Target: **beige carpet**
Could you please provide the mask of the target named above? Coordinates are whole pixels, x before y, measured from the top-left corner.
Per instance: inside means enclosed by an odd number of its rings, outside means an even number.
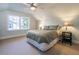
[[[14,38],[10,39],[0,40],[0,55],[79,55],[79,44],[74,44],[71,46],[67,44],[66,45],[61,43],[62,42],[59,42],[52,47],[51,49],[46,52],[42,52],[37,49],[26,42],[27,40],[27,38],[25,37],[17,37],[19,38]]]

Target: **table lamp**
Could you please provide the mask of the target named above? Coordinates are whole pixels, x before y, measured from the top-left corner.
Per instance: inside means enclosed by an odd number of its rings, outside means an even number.
[[[65,22],[64,25],[66,27],[66,31],[67,31],[67,27],[72,26],[72,24],[68,22]]]

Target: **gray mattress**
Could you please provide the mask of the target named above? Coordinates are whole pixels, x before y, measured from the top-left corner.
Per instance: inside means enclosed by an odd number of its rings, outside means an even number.
[[[42,43],[48,43],[48,44],[56,38],[57,38],[58,35],[57,34],[56,30],[30,30],[28,31],[26,36],[28,37],[26,38],[29,38],[39,43],[39,44]]]

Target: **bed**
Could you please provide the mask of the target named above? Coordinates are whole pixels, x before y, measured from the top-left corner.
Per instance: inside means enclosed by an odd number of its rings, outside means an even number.
[[[48,25],[47,27],[44,28],[44,30],[30,30],[28,31],[26,37],[27,35],[27,42],[38,48],[38,49],[42,51],[46,51],[56,44],[59,40],[58,37],[57,30],[55,30],[58,29],[54,27],[53,29],[53,27],[49,29]],[[55,28],[55,29],[54,29],[54,28]]]

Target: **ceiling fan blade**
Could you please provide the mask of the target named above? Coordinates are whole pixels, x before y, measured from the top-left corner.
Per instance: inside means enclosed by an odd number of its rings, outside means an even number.
[[[33,3],[23,3],[24,5],[29,6]]]

